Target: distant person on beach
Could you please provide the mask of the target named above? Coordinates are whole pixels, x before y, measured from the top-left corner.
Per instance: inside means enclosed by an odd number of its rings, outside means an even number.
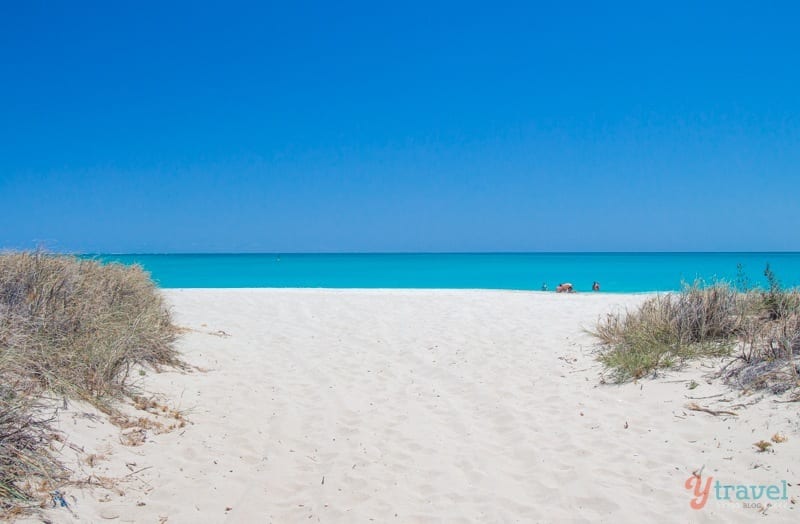
[[[572,284],[568,282],[564,283],[560,283],[556,288],[556,292],[559,293],[573,293],[574,289]]]
[[[595,281],[594,281],[592,286],[592,290],[594,291],[598,291],[600,290],[600,286],[599,282]]]
[[[545,283],[543,283],[541,287],[542,292],[543,291],[547,291],[548,289],[547,284]]]

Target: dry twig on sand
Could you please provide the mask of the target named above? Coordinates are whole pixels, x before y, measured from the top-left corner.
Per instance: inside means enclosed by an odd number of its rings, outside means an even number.
[[[724,415],[739,416],[735,412],[723,410],[714,410],[707,408],[701,406],[697,404],[692,402],[687,404],[686,408],[693,411],[697,411],[704,412],[710,414],[714,416]]]

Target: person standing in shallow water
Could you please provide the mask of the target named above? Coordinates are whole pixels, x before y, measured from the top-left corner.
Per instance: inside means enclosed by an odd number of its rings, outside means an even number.
[[[594,281],[592,285],[592,290],[595,291],[599,291],[600,289],[600,287],[599,282],[595,281]]]

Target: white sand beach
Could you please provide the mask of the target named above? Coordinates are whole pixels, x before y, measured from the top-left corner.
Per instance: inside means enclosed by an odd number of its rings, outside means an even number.
[[[771,522],[797,522],[800,512],[791,500],[777,500],[765,511],[715,499],[713,487],[705,507],[694,511],[686,481],[696,469],[726,485],[785,485],[789,496],[800,503],[800,423],[797,403],[778,403],[770,394],[743,395],[706,376],[715,368],[699,366],[624,385],[601,384],[603,367],[595,360],[595,341],[585,332],[601,315],[642,302],[644,295],[586,294],[563,295],[535,292],[422,290],[165,290],[179,325],[190,329],[177,344],[187,362],[199,369],[146,374],[137,378],[143,393],[183,412],[189,424],[169,432],[144,431],[145,442],[138,446],[122,445],[119,429],[84,405],[73,403],[59,414],[59,426],[70,444],[61,453],[88,483],[64,489],[70,508],[48,508],[44,515],[53,522],[226,523],[361,522],[749,522],[762,517]],[[789,440],[773,445],[773,452],[759,453],[752,443],[783,433]],[[737,416],[688,410],[690,401],[717,411],[736,411]]]

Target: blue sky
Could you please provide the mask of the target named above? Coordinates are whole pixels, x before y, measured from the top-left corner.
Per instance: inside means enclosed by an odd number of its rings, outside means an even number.
[[[0,248],[28,248],[41,244],[56,250],[91,252],[653,251],[800,250],[800,38],[797,34],[798,4],[790,2],[549,3],[281,3],[49,2],[0,3]]]

